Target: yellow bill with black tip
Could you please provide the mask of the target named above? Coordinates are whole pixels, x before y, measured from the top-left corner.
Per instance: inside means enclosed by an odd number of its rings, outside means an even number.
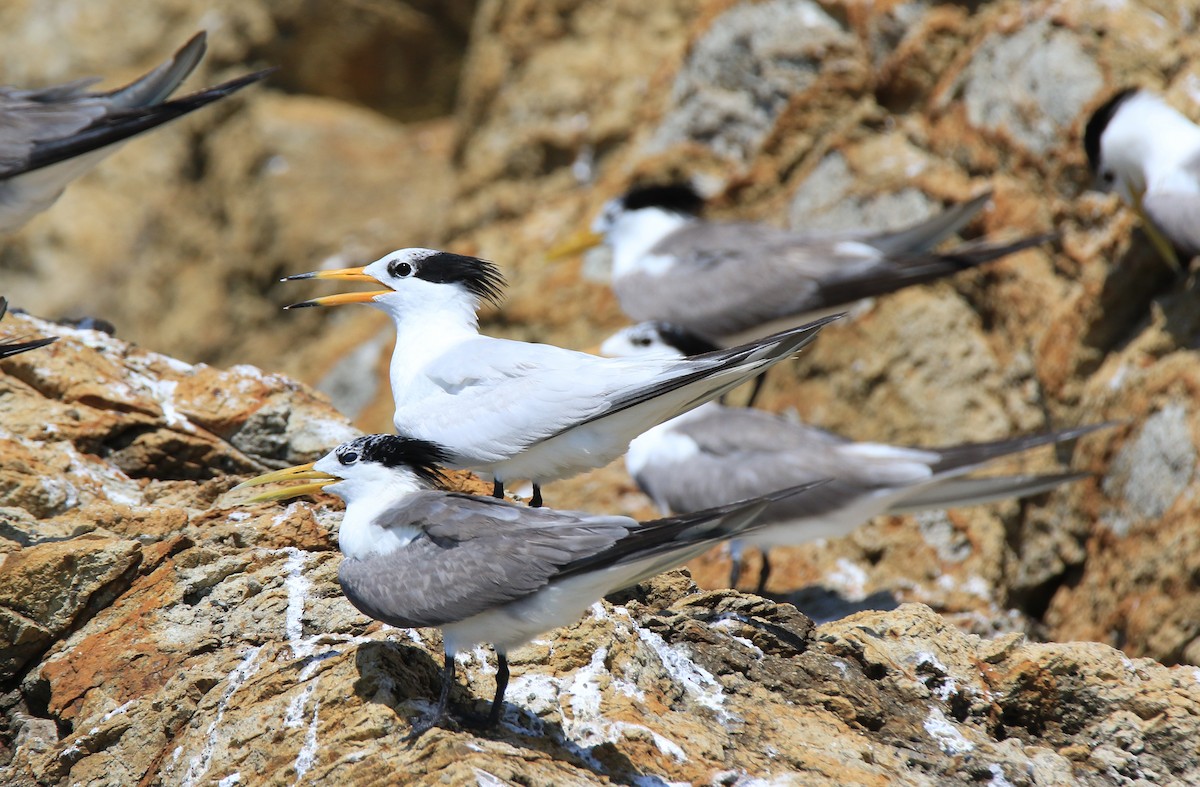
[[[549,261],[564,258],[582,252],[599,245],[603,242],[604,236],[588,230],[577,233],[548,251],[545,256]]]
[[[361,303],[371,303],[376,297],[388,294],[390,290],[345,293],[325,296],[287,305],[283,309],[291,309],[321,306],[332,306]]]
[[[321,491],[326,486],[341,480],[338,477],[313,469],[314,462],[271,472],[252,478],[235,486],[232,491],[268,484],[302,480],[307,480],[311,483],[288,486],[281,489],[264,492],[248,499],[248,503],[284,500]]]
[[[315,279],[324,280],[333,280],[378,283],[376,279],[364,272],[365,267],[358,267],[333,270],[316,271],[288,276],[279,281],[289,281]]]

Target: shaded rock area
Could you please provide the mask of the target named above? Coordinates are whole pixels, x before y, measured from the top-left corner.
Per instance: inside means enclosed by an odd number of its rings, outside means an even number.
[[[738,0],[303,3],[285,0],[206,4],[167,0],[132,13],[126,3],[53,4],[19,0],[0,6],[0,82],[34,86],[96,73],[113,87],[154,65],[201,27],[209,31],[210,52],[186,90],[278,63],[273,79],[126,146],[0,248],[0,295],[45,319],[99,317],[116,325],[117,338],[10,312],[0,333],[63,336],[57,344],[0,362],[0,784],[24,785],[358,783],[585,783],[1128,784],[1196,782],[1200,733],[1200,553],[1196,464],[1200,294],[1159,260],[1129,209],[1089,187],[1080,137],[1089,112],[1122,85],[1143,84],[1200,120],[1200,2]],[[509,699],[499,731],[435,730],[410,745],[402,738],[437,696],[441,647],[437,632],[388,629],[357,614],[336,588],[337,499],[245,507],[228,490],[245,475],[312,459],[358,430],[391,429],[385,370],[393,339],[383,317],[365,308],[280,312],[280,306],[333,290],[276,280],[285,274],[365,263],[398,246],[441,246],[497,260],[511,283],[503,309],[483,313],[486,332],[589,349],[625,322],[607,285],[607,253],[549,262],[542,255],[630,185],[686,176],[713,198],[710,215],[814,230],[901,227],[991,188],[995,200],[962,234],[966,240],[1058,230],[1058,241],[933,284],[864,302],[767,383],[761,404],[858,439],[936,445],[1110,420],[1112,428],[1007,463],[1004,472],[1079,468],[1095,476],[1027,501],[877,520],[840,539],[775,552],[767,600],[723,590],[731,564],[722,550],[597,607],[577,626],[545,636],[514,654]],[[545,489],[554,507],[654,515],[619,463]],[[455,704],[483,710],[496,662],[483,649],[462,656]]]

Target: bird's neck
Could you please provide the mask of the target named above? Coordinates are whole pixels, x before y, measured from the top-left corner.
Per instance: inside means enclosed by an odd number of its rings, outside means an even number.
[[[396,521],[394,513],[400,510],[402,499],[420,488],[415,485],[407,488],[394,486],[373,489],[371,494],[363,496],[348,504],[339,530],[338,541],[340,551],[348,558],[364,559],[373,556],[388,554],[406,545],[422,532],[419,528],[409,523]]]
[[[653,261],[647,259],[650,251],[664,238],[683,227],[695,221],[694,217],[681,213],[658,208],[643,208],[625,213],[616,220],[608,233],[608,241],[613,251],[613,276],[617,277],[636,272],[646,272],[647,266],[653,268]]]
[[[675,460],[682,461],[696,454],[697,447],[694,441],[676,432],[679,427],[690,421],[717,413],[723,406],[714,401],[709,401],[687,412],[653,427],[633,440],[626,455],[626,466],[629,474],[635,477],[652,465]]]
[[[477,299],[468,293],[457,291],[448,291],[431,298],[381,299],[374,304],[391,316],[396,332],[396,342],[393,355],[392,370],[394,375],[399,368],[417,372],[428,361],[441,355],[454,345],[478,336]]]

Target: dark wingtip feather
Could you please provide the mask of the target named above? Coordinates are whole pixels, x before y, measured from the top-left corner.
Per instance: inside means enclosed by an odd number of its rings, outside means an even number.
[[[65,138],[39,143],[21,166],[6,170],[6,177],[11,177],[48,166],[130,138],[188,114],[266,77],[277,69],[270,68],[242,76],[213,87],[173,100],[158,104],[115,112],[78,133]]]
[[[18,354],[43,347],[57,341],[59,337],[49,337],[41,339],[25,342],[0,343],[0,359],[6,358]]]
[[[1086,125],[1084,135],[1084,146],[1088,161],[1089,170],[1094,174],[1098,173],[1100,154],[1100,141],[1104,131],[1122,104],[1138,92],[1139,88],[1129,87],[1119,91],[1096,110],[1089,119]]]

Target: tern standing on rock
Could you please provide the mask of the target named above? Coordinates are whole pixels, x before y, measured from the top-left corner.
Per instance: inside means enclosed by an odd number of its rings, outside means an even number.
[[[267,76],[273,69],[253,73],[172,101],[166,100],[197,66],[206,50],[206,36],[202,31],[189,40],[174,56],[128,86],[104,93],[91,93],[85,89],[98,80],[86,79],[42,89],[0,88],[0,233],[13,233],[35,215],[53,205],[69,183],[89,170],[131,137],[189,113]]]
[[[599,598],[684,563],[721,541],[743,534],[769,502],[801,494],[810,484],[760,499],[678,517],[640,523],[628,517],[529,508],[504,501],[437,490],[446,453],[433,443],[391,435],[367,435],[341,445],[316,462],[260,476],[240,486],[306,479],[312,482],[259,496],[255,500],[286,499],[323,488],[342,497],[347,505],[337,538],[344,559],[338,570],[339,583],[350,602],[367,616],[398,627],[441,627],[445,654],[442,686],[434,715],[414,728],[410,738],[442,723],[447,713],[457,652],[484,642],[494,645],[498,658],[496,691],[486,723],[490,727],[499,720],[509,675],[506,653],[543,632],[574,622]]]
[[[1105,189],[1115,190],[1143,219],[1146,231],[1162,257],[1177,270],[1181,270],[1179,254],[1188,260],[1200,253],[1200,127],[1169,105],[1159,96],[1142,89],[1128,88],[1117,93],[1093,113],[1085,128],[1084,145],[1090,169]]]
[[[1096,425],[993,442],[924,449],[852,441],[829,432],[751,408],[724,407],[712,401],[647,431],[632,442],[625,462],[630,475],[664,513],[693,511],[752,497],[780,488],[827,478],[830,482],[804,495],[769,504],[754,531],[736,539],[730,585],[736,587],[740,574],[740,544],[758,547],[763,553],[757,591],[763,593],[769,576],[768,550],[773,546],[794,546],[818,539],[843,536],[876,516],[973,505],[1041,493],[1089,474],[1079,473],[962,477],[990,461],[1038,446],[1073,439],[1104,426]],[[669,325],[645,322],[619,332],[605,342],[601,350],[608,355],[678,357],[704,348],[702,340]]]
[[[625,452],[631,439],[653,426],[725,393],[806,346],[831,317],[745,345],[689,358],[605,358],[549,345],[500,339],[479,335],[477,313],[482,300],[496,301],[504,282],[494,264],[477,258],[427,249],[402,249],[361,268],[307,273],[287,278],[367,281],[389,289],[316,298],[289,307],[365,303],[390,314],[398,334],[389,373],[395,406],[394,423],[398,433],[443,445],[450,466],[478,471],[493,478],[497,497],[502,495],[504,482],[526,478],[535,485],[531,505],[541,505],[541,484],[603,466]]]
[[[612,286],[624,311],[635,321],[664,320],[723,347],[793,325],[855,301],[927,282],[1052,240],[1053,234],[1042,234],[1000,244],[966,244],[941,254],[931,251],[934,246],[966,225],[990,199],[990,192],[904,230],[878,233],[801,233],[750,222],[709,222],[699,218],[702,198],[688,184],[639,188],[607,203],[590,233],[550,252],[554,257],[606,242],[613,252]]]

